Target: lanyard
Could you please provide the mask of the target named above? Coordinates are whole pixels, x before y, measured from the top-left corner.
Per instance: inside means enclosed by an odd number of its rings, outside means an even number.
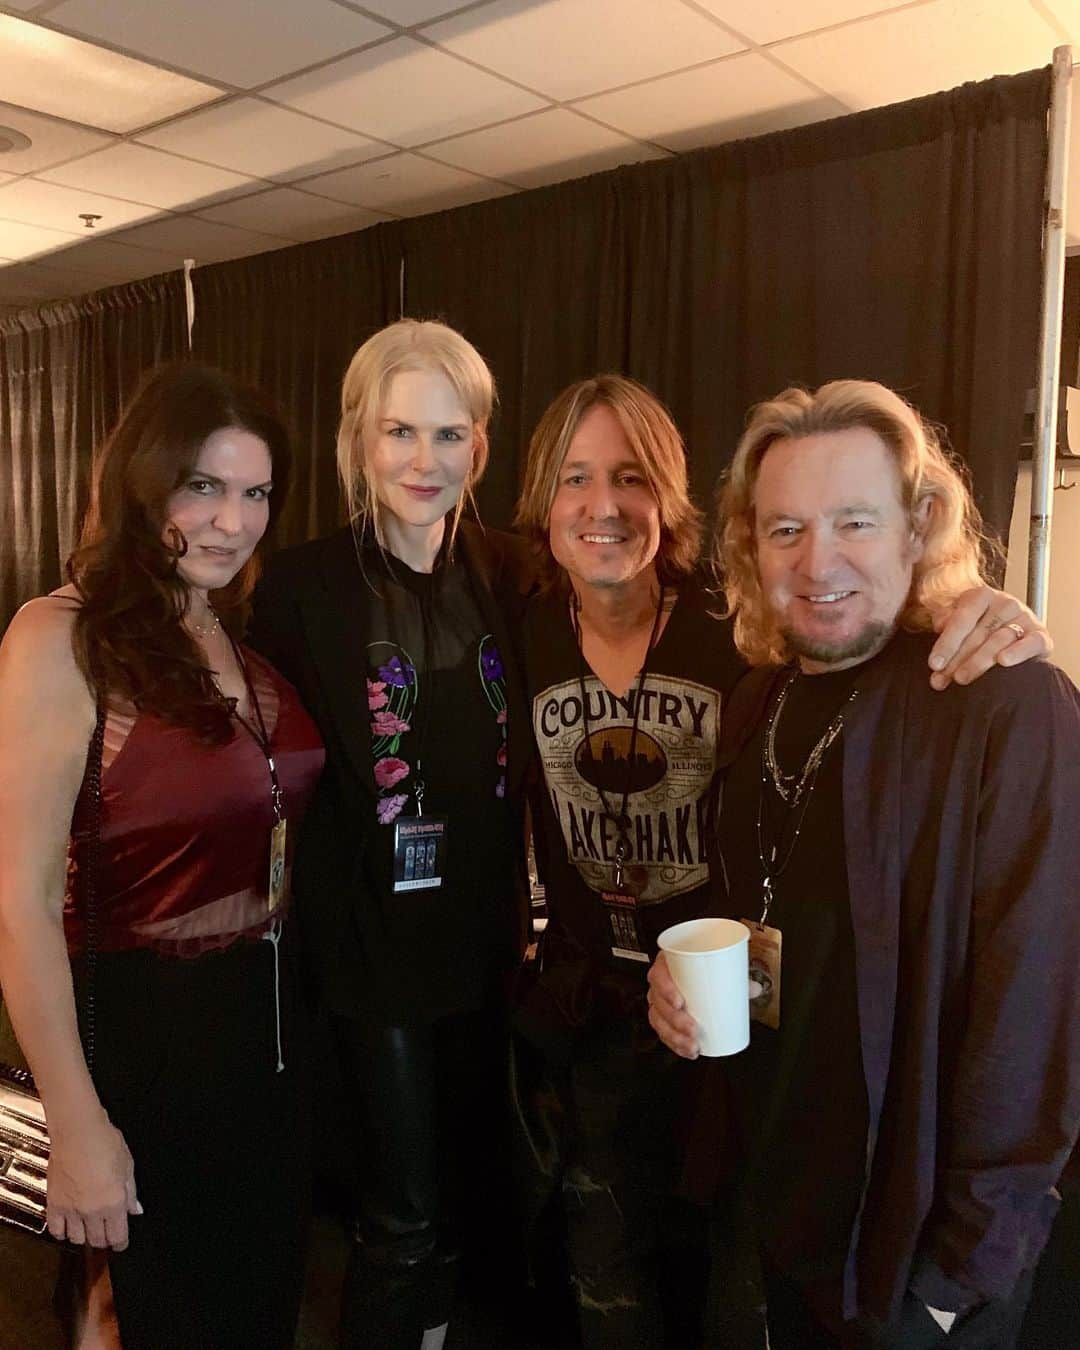
[[[572,619],[579,655],[578,678],[582,707],[585,752],[588,758],[605,817],[613,823],[617,832],[614,852],[615,858],[615,884],[617,888],[623,885],[623,867],[632,854],[629,838],[630,821],[627,810],[634,767],[634,761],[642,704],[642,697],[650,657],[657,638],[664,605],[665,589],[661,584],[659,597],[648,644],[638,677],[633,718],[622,797],[617,815],[613,810],[596,773],[589,730],[588,702],[585,681],[585,660],[579,614],[580,602],[573,592]]]
[[[254,741],[266,760],[271,782],[271,802],[275,824],[280,823],[284,817],[282,808],[284,799],[271,743],[258,697],[246,663],[239,646],[230,635],[229,640],[243,677],[257,725],[253,725],[233,707],[233,715]]]

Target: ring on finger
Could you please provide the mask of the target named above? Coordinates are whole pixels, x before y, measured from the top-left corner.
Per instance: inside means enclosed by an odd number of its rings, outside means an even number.
[[[1004,627],[1009,628],[1016,636],[1018,640],[1025,636],[1025,630],[1019,622],[1013,621],[1004,625]]]

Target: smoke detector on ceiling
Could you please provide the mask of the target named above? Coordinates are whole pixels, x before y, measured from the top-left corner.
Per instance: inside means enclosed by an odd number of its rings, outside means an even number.
[[[32,143],[30,138],[21,132],[11,127],[0,125],[0,154],[24,150],[30,147]]]

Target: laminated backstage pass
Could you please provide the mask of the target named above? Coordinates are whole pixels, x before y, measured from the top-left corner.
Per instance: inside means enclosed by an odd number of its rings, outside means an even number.
[[[283,818],[275,822],[271,830],[268,894],[268,910],[272,914],[278,909],[285,897],[286,859],[286,842],[287,820]]]
[[[605,912],[608,919],[612,955],[620,959],[649,964],[650,958],[641,940],[637,919],[637,902],[635,896],[625,892],[601,892]]]
[[[395,825],[393,867],[394,871],[393,889],[395,893],[437,888],[443,884],[446,855],[448,818],[440,816],[426,815],[398,819]]]
[[[774,1029],[778,1029],[780,1016],[781,963],[782,934],[780,930],[757,921],[747,919],[742,921],[750,931],[749,948],[750,1015],[753,1020]]]

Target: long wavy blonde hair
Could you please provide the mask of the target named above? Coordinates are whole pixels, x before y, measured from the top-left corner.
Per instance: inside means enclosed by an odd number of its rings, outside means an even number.
[[[380,544],[384,543],[376,497],[368,474],[366,440],[377,425],[394,376],[404,371],[433,371],[443,374],[450,382],[473,424],[473,459],[462,493],[456,505],[450,535],[451,546],[467,499],[475,510],[473,491],[486,467],[489,451],[487,431],[496,396],[494,379],[484,359],[462,335],[438,321],[402,319],[379,330],[356,351],[343,378],[340,419],[336,448],[337,464],[350,522],[361,530],[371,525]]]
[[[701,553],[702,514],[690,499],[685,448],[679,432],[667,410],[650,391],[634,380],[617,374],[604,374],[577,381],[558,394],[543,414],[530,440],[522,490],[517,506],[515,523],[532,541],[539,557],[551,572],[555,567],[548,544],[549,518],[567,451],[585,415],[598,404],[606,407],[615,415],[640,466],[646,481],[660,508],[660,541],[655,565],[661,581],[676,582],[693,571]]]
[[[897,466],[902,506],[922,539],[922,555],[915,561],[909,597],[898,618],[902,628],[925,631],[933,627],[933,612],[984,580],[984,561],[997,547],[988,540],[964,478],[943,448],[935,430],[899,395],[877,382],[838,379],[811,393],[795,386],[752,409],[720,495],[717,540],[714,561],[727,599],[727,613],[735,616],[735,643],[753,665],[787,660],[789,653],[762,590],[758,574],[754,501],[756,482],[763,458],[774,442],[864,427],[876,434],[892,455]]]

